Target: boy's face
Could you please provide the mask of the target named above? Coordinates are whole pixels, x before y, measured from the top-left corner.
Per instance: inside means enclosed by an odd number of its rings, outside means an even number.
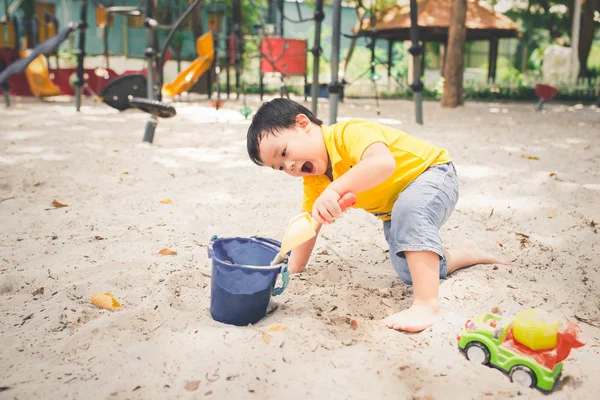
[[[328,164],[328,157],[320,126],[313,123],[304,114],[298,114],[295,126],[281,130],[274,134],[270,134],[262,138],[260,145],[260,158],[265,166],[270,167],[276,170],[281,170],[292,176],[298,177],[314,175],[322,175],[326,172]]]

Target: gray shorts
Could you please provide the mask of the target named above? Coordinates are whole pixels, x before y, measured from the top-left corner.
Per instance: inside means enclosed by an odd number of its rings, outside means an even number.
[[[386,240],[389,244],[391,261],[394,269],[402,280],[408,284],[412,284],[410,272],[404,255],[404,251],[430,251],[436,253],[440,256],[440,279],[445,279],[447,272],[447,265],[439,230],[449,217],[458,201],[459,193],[459,183],[454,165],[450,163],[434,165],[426,170],[400,193],[394,205],[390,220],[383,223]]]

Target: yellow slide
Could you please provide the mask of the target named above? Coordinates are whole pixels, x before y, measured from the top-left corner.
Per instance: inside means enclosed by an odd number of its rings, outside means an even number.
[[[162,91],[164,96],[171,97],[188,91],[194,86],[198,80],[212,65],[214,56],[213,37],[212,32],[208,32],[197,39],[196,46],[196,50],[199,57],[195,59],[189,67],[178,75],[173,82],[164,85]]]
[[[47,64],[46,59],[44,55],[40,55],[29,64],[25,71],[26,77],[31,91],[37,98],[52,96],[60,95],[60,88],[51,81]],[[21,50],[19,55],[23,58],[27,57],[29,50]]]

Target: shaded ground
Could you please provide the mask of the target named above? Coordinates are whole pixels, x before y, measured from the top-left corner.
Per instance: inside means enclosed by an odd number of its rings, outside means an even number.
[[[461,178],[461,200],[442,233],[447,245],[454,246],[467,237],[513,261],[511,267],[475,267],[452,275],[441,287],[442,322],[422,333],[408,336],[385,329],[378,320],[409,305],[412,290],[399,281],[391,268],[380,222],[360,210],[351,210],[334,225],[325,227],[309,270],[293,278],[287,292],[275,299],[277,309],[255,326],[262,331],[280,324],[288,330],[272,332],[269,344],[254,329],[221,325],[209,317],[211,267],[205,251],[211,236],[264,236],[278,239],[300,206],[301,183],[280,173],[251,165],[244,148],[247,123],[239,113],[241,102],[228,101],[218,113],[205,100],[178,105],[178,117],[160,122],[153,147],[141,144],[146,115],[136,111],[117,113],[100,104],[87,103],[79,115],[70,103],[16,100],[16,108],[0,110],[0,365],[0,398],[82,398],[93,392],[96,398],[284,398],[503,399],[515,397],[588,399],[600,390],[600,315],[597,224],[600,220],[600,109],[547,104],[544,113],[536,113],[532,104],[473,103],[454,111],[440,109],[438,103],[425,103],[425,126],[415,125],[411,101],[382,102],[381,121],[448,148]],[[530,307],[541,307],[579,322],[589,345],[570,354],[558,392],[547,397],[512,383],[500,371],[468,363],[456,348],[456,335],[468,317],[496,307],[506,315]],[[370,100],[349,100],[340,107],[339,117],[379,118]],[[124,307],[114,314],[89,304],[92,293],[111,291]],[[173,256],[156,255],[164,247],[178,252]],[[327,103],[323,102],[318,116],[328,118]],[[52,200],[69,205],[60,209],[51,205]],[[258,98],[251,97],[250,106],[257,108]]]

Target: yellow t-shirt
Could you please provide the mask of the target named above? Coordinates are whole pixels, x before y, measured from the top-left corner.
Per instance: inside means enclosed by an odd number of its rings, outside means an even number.
[[[360,161],[365,150],[373,143],[381,142],[387,145],[396,160],[396,168],[393,174],[384,182],[364,192],[357,194],[357,202],[353,208],[361,208],[385,221],[391,219],[391,211],[399,193],[429,167],[436,164],[451,162],[448,152],[444,149],[440,149],[425,141],[398,130],[379,124],[364,120],[355,119],[335,124],[329,127],[321,126],[323,136],[332,167],[332,174],[334,180],[346,173],[354,165]],[[302,206],[303,211],[311,212],[314,202],[331,182],[327,176],[323,175],[304,177],[304,198]]]

